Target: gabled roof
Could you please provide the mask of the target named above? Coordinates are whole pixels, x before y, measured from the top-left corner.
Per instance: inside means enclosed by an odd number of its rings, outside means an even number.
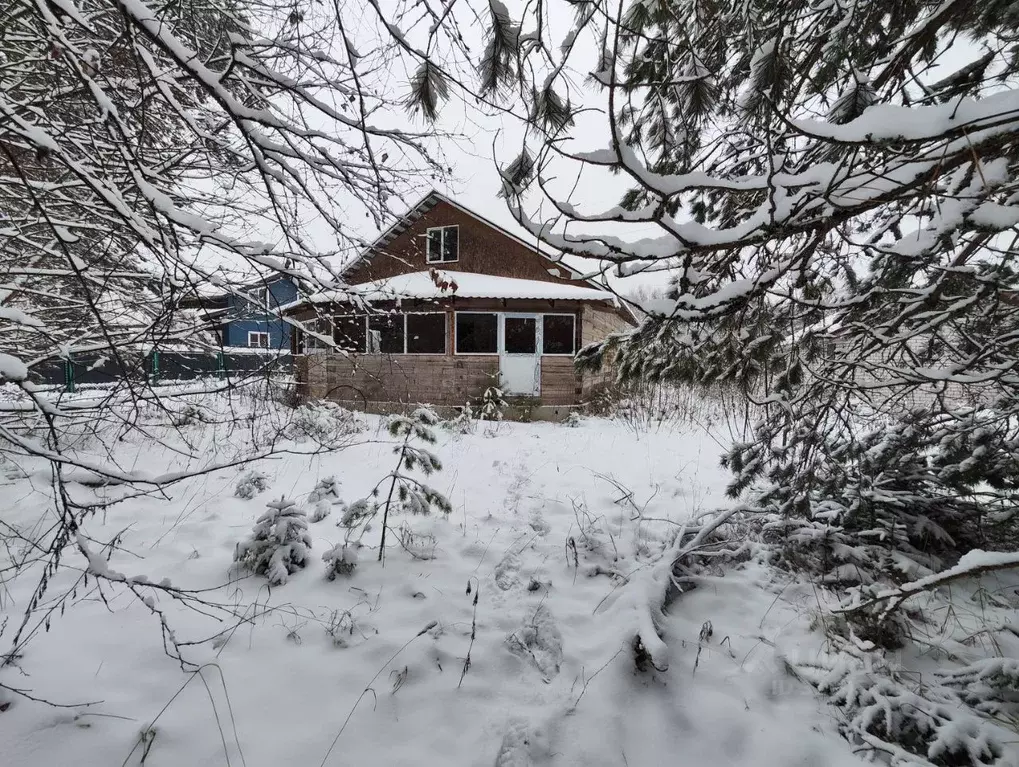
[[[441,280],[449,286],[441,289],[430,271],[422,271],[403,274],[385,279],[354,285],[344,290],[319,293],[311,297],[311,303],[345,302],[351,300],[361,299],[367,302],[406,299],[476,298],[601,301],[614,302],[616,297],[610,292],[580,285],[522,279],[475,273],[441,270]]]
[[[582,280],[583,274],[562,261],[561,257],[544,250],[533,241],[526,241],[503,227],[484,217],[437,191],[433,189],[423,197],[383,233],[364,251],[342,269],[341,275],[376,254],[381,252],[397,237],[437,204],[443,202],[455,208],[548,260],[557,267],[567,270],[571,279]],[[583,280],[587,285],[595,285],[590,280]]]

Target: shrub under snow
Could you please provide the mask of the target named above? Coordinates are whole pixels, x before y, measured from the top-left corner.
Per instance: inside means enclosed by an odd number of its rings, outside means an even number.
[[[292,500],[282,499],[268,503],[268,510],[259,517],[249,539],[238,544],[233,558],[243,567],[256,574],[265,575],[272,586],[285,584],[290,574],[305,567],[311,544],[306,515]]]
[[[242,475],[237,484],[235,490],[234,495],[239,498],[246,500],[250,500],[260,493],[266,490],[269,485],[268,476],[261,472],[250,470]]]
[[[295,409],[290,423],[284,432],[286,437],[298,442],[312,441],[324,445],[332,444],[351,434],[358,433],[365,428],[364,422],[351,411],[334,402],[326,401],[308,402]]]
[[[457,413],[454,417],[443,422],[442,426],[449,431],[456,435],[464,435],[473,433],[476,423],[476,413],[468,401]]]
[[[339,482],[333,475],[319,480],[315,487],[308,495],[308,502],[314,506],[310,518],[311,523],[320,522],[330,515],[332,505],[340,503]]]
[[[344,543],[334,545],[331,549],[324,553],[322,558],[327,564],[326,578],[331,581],[338,576],[350,575],[354,570],[357,564],[357,553],[355,545]]]

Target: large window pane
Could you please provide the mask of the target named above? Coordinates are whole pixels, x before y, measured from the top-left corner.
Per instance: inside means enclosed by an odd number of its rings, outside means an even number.
[[[543,354],[573,354],[575,350],[575,319],[573,315],[543,315]]]
[[[427,262],[439,262],[442,258],[442,254],[443,230],[439,228],[427,230]]]
[[[454,262],[458,260],[458,243],[459,228],[455,226],[443,228],[443,235],[442,258],[443,262]]]
[[[473,353],[496,354],[498,349],[497,315],[484,313],[457,313],[456,318],[456,352],[462,354]]]
[[[446,315],[442,313],[427,313],[425,314],[410,314],[406,315],[407,352],[413,354],[444,354],[446,350]]]
[[[510,354],[535,354],[537,350],[537,341],[536,336],[537,326],[536,317],[506,317],[504,327],[505,337],[504,341],[506,352]]]
[[[364,352],[366,348],[366,318],[362,316],[339,316],[335,318],[333,335],[336,346],[346,351],[359,352]]]
[[[371,316],[369,322],[368,353],[399,354],[404,353],[404,318],[402,314]]]

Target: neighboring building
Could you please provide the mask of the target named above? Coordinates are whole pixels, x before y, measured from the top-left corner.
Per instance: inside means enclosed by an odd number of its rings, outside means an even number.
[[[478,399],[489,386],[498,385],[507,398],[520,398],[536,407],[547,406],[557,411],[584,402],[596,381],[580,377],[574,370],[573,356],[580,347],[635,324],[632,314],[611,294],[530,244],[438,193],[432,191],[343,272],[348,290],[316,295],[287,307],[286,312],[315,332],[295,333],[293,347],[298,359],[298,376],[305,398],[326,398],[381,410],[417,403],[456,407]],[[321,337],[329,338],[347,354],[335,352]]]
[[[263,281],[253,282],[241,288],[243,294],[225,293],[203,296],[198,303],[206,316],[215,323],[215,331],[223,347],[290,351],[291,337],[290,327],[279,315],[280,307],[292,303],[298,298],[297,286],[288,277],[276,276]]]

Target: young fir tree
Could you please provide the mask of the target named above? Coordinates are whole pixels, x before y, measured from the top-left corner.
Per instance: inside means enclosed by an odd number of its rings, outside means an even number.
[[[495,422],[503,421],[503,412],[508,405],[503,396],[503,391],[497,387],[487,387],[483,395],[479,412],[479,418],[486,421]]]
[[[241,566],[258,575],[265,575],[273,587],[287,583],[289,575],[305,567],[312,544],[305,512],[298,507],[295,501],[282,498],[267,504],[268,510],[259,517],[253,529],[251,537],[237,545],[234,558]]]
[[[378,561],[383,561],[390,513],[402,512],[417,515],[428,515],[433,509],[448,515],[452,510],[452,505],[445,496],[410,473],[417,472],[427,477],[443,467],[436,454],[414,444],[415,440],[431,445],[437,441],[433,430],[439,423],[439,417],[427,407],[418,407],[409,416],[395,415],[389,418],[388,428],[389,434],[399,440],[393,450],[398,459],[393,470],[378,482],[368,498],[357,500],[347,508],[339,524],[348,530],[345,546],[356,544],[378,514],[382,513],[382,527]],[[355,541],[353,535],[354,531],[360,531]]]
[[[341,503],[339,488],[340,482],[333,476],[321,478],[308,496],[308,503],[312,505],[313,510],[309,520],[313,523],[321,521],[330,515],[333,506]]]

